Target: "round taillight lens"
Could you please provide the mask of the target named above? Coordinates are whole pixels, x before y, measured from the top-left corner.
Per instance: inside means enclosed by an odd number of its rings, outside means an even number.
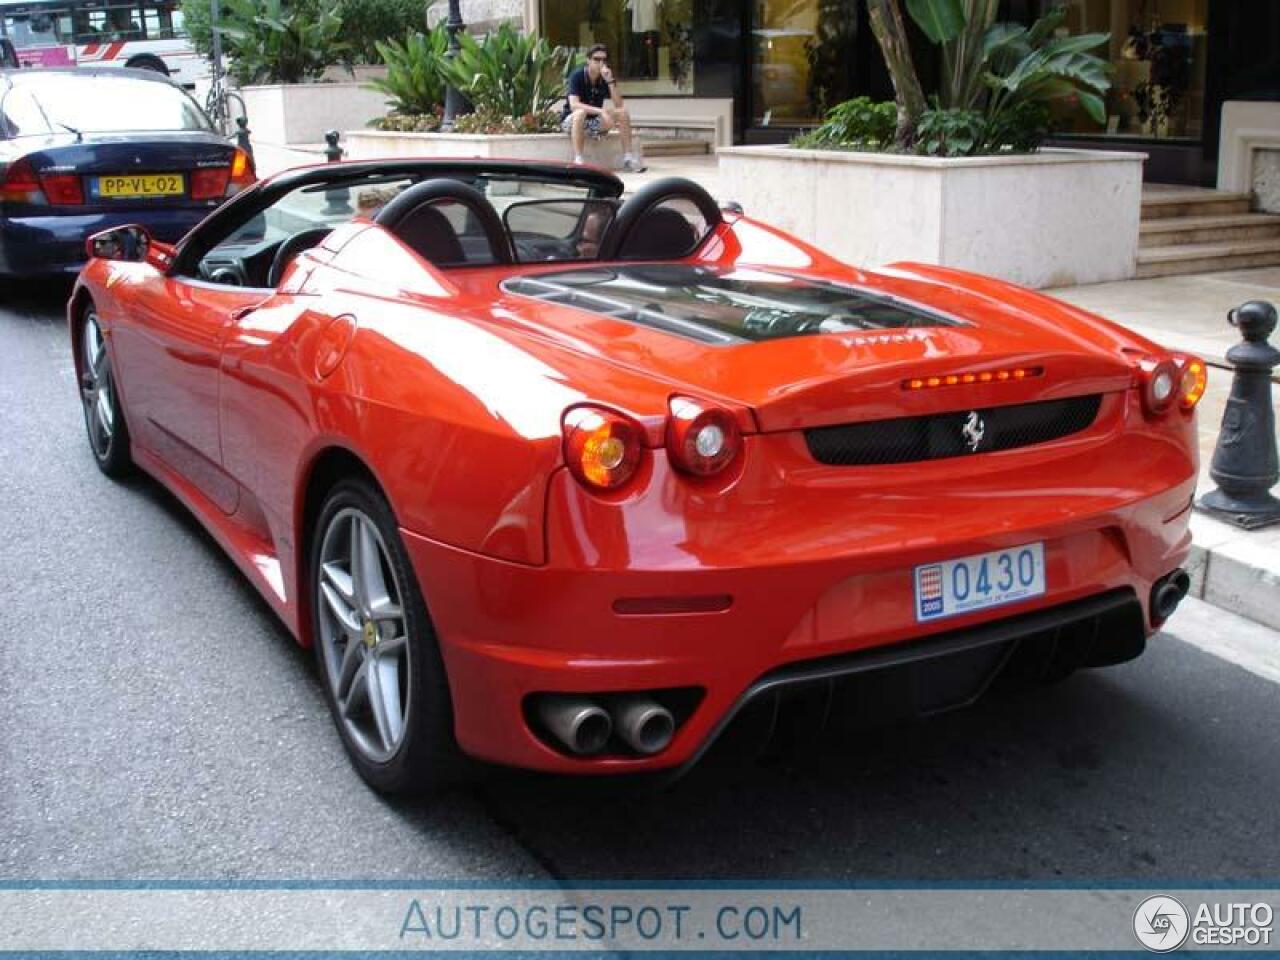
[[[736,420],[729,411],[686,397],[674,397],[670,403],[671,418],[668,422],[667,441],[668,451],[674,465],[682,471],[699,476],[710,476],[723,470],[735,460],[741,447],[741,433]]]
[[[1181,380],[1178,393],[1179,404],[1183,410],[1190,410],[1194,408],[1203,396],[1207,387],[1207,365],[1202,361],[1193,357],[1187,357],[1183,360]]]
[[[1165,359],[1146,358],[1142,364],[1144,381],[1143,392],[1143,403],[1148,412],[1154,414],[1163,414],[1170,408],[1180,387],[1182,373],[1173,361]]]
[[[615,490],[629,481],[639,465],[643,444],[642,429],[622,414],[605,408],[584,406],[573,408],[566,413],[563,420],[564,454],[567,465],[578,481],[589,488],[600,490]]]

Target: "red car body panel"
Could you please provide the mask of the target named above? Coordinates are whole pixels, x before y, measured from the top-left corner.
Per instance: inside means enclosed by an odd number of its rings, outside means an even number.
[[[438,633],[454,705],[456,737],[466,753],[494,762],[555,771],[601,773],[677,767],[697,756],[752,682],[781,665],[878,647],[1011,615],[998,607],[923,626],[914,619],[912,570],[918,564],[1044,541],[1048,590],[1015,610],[1032,611],[1120,588],[1132,588],[1145,610],[1152,584],[1184,562],[1189,550],[1188,516],[1197,473],[1194,413],[1177,409],[1159,418],[1145,413],[1133,360],[1168,352],[1098,317],[1003,281],[909,263],[875,273],[856,270],[748,218],[728,216],[693,259],[745,269],[775,269],[858,285],[970,321],[966,326],[830,334],[712,347],[660,331],[503,291],[503,280],[565,265],[436,270],[377,225],[355,221],[297,259],[276,295],[165,276],[163,254],[145,263],[91,261],[72,295],[72,316],[87,296],[98,308],[132,437],[134,459],[195,511],[304,646],[312,642],[305,551],[314,509],[308,487],[326,464],[354,458],[375,478],[391,503]],[[1104,397],[1091,427],[1051,443],[969,457],[860,469],[820,465],[806,449],[802,428],[1102,393]],[[572,756],[548,746],[527,723],[523,704],[530,693],[687,688],[705,691],[668,748],[653,756]],[[566,408],[587,401],[615,408],[643,425],[647,447],[638,475],[619,494],[590,493],[564,468],[561,423]],[[673,470],[664,445],[669,399],[679,393],[726,405],[744,430],[744,452],[726,473],[703,481]],[[1040,366],[1044,374],[1020,381],[904,391],[903,379],[1013,366]],[[662,612],[661,598],[684,598],[695,612]]]

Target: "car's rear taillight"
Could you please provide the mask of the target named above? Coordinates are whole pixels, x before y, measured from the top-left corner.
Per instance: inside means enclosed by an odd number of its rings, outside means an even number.
[[[40,180],[42,189],[50,204],[57,205],[81,205],[84,201],[82,185],[80,176],[75,174],[41,175]]]
[[[3,181],[0,185],[0,200],[10,203],[24,204],[47,205],[49,201],[45,194],[41,181],[29,160],[24,157],[14,161],[7,167]]]
[[[1181,369],[1181,375],[1178,390],[1178,403],[1182,410],[1187,411],[1194,409],[1204,394],[1207,387],[1207,365],[1195,356],[1181,355],[1176,359]]]
[[[718,473],[735,461],[741,447],[741,433],[737,421],[729,411],[686,397],[673,397],[669,405],[671,416],[668,422],[666,441],[669,455],[675,468],[702,478]]]
[[[236,148],[230,168],[230,182],[227,189],[227,196],[235,194],[253,184],[256,180],[256,170],[251,156],[242,148]]]
[[[588,488],[603,491],[617,490],[629,481],[639,465],[643,446],[643,430],[623,414],[602,407],[578,406],[567,411],[562,421],[565,463],[577,480]]]
[[[247,152],[240,148],[236,148],[229,165],[203,168],[193,171],[190,177],[190,195],[192,200],[218,200],[235,195],[243,189],[255,182],[256,176],[252,161]]]
[[[1181,370],[1171,359],[1146,356],[1139,361],[1138,366],[1143,406],[1149,415],[1161,415],[1168,412],[1176,398],[1181,378]]]
[[[193,171],[190,177],[190,195],[192,200],[206,200],[221,199],[227,195],[230,178],[230,167],[219,166],[199,169]]]

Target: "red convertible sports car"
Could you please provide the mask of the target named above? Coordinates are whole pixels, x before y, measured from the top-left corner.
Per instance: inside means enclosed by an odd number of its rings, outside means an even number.
[[[394,160],[300,168],[258,183],[227,202],[173,247],[132,226],[96,235],[68,311],[91,451],[111,477],[136,464],[172,490],[201,519],[302,643],[314,646],[336,725],[358,772],[379,790],[425,789],[455,775],[464,757],[547,771],[605,774],[681,769],[694,762],[744,707],[855,687],[860,702],[918,715],[970,702],[999,674],[1045,679],[1134,658],[1187,591],[1188,518],[1197,474],[1194,409],[1206,385],[1203,362],[1165,350],[1107,321],[1006,282],[913,263],[865,273],[715,202],[692,181],[661,179],[623,200],[620,180],[589,168],[487,161]]]

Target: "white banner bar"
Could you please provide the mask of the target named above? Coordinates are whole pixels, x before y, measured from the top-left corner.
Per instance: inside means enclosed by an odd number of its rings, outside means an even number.
[[[1280,890],[993,889],[557,889],[83,888],[68,886],[0,890],[0,950],[223,951],[274,950],[317,951],[430,950],[879,950],[883,951],[1020,950],[1249,949],[1274,951],[1273,924]]]

